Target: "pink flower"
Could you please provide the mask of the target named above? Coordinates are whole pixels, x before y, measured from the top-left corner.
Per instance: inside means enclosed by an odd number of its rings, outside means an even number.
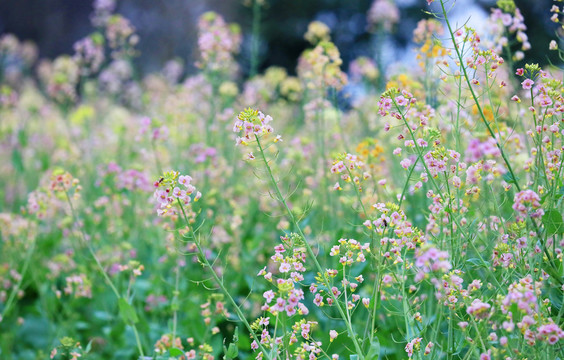
[[[336,337],[337,339],[338,334],[337,331],[333,330],[330,330],[330,339],[331,343]]]
[[[524,90],[525,89],[531,89],[535,82],[530,79],[526,79],[521,83]]]
[[[264,292],[263,296],[266,300],[268,304],[269,303],[274,299],[275,295],[273,291],[271,290],[267,290],[269,291]]]
[[[291,270],[291,268],[290,264],[285,261],[280,265],[279,270],[282,273],[286,273]]]
[[[188,186],[192,180],[192,178],[190,176],[186,175],[180,175],[178,180],[179,184],[181,184],[185,186]]]
[[[400,164],[402,167],[403,168],[407,170],[412,163],[410,159],[405,159],[401,161]]]

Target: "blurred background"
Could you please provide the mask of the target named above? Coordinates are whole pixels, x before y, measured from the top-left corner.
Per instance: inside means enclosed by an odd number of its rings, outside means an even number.
[[[290,74],[294,73],[299,54],[309,46],[303,37],[309,23],[314,20],[319,20],[327,24],[332,30],[332,38],[340,50],[346,70],[349,62],[360,55],[374,56],[376,41],[385,41],[387,62],[391,62],[398,57],[413,56],[410,50],[412,34],[418,20],[427,15],[422,12],[428,8],[425,0],[394,0],[400,12],[399,21],[385,38],[375,36],[367,32],[367,16],[373,0],[263,0],[260,13],[259,70],[274,65],[285,67]],[[136,58],[136,65],[142,74],[160,69],[168,59],[178,58],[183,60],[187,75],[195,71],[194,63],[197,58],[197,19],[203,13],[210,10],[218,12],[229,22],[240,24],[244,37],[242,49],[238,59],[244,74],[249,73],[252,38],[253,0],[118,0],[116,11],[130,20],[137,30],[140,40],[138,47],[142,55]],[[93,8],[93,0],[0,0],[0,34],[13,33],[21,40],[31,40],[38,45],[40,57],[53,58],[61,54],[73,54],[73,43],[94,31],[90,19]],[[548,43],[555,37],[556,25],[550,21],[551,0],[515,0],[516,4],[524,15],[532,48],[527,55],[528,59],[544,65],[550,61],[547,56]],[[470,23],[480,29],[496,0],[459,0],[452,15],[454,20],[463,23],[470,17]]]

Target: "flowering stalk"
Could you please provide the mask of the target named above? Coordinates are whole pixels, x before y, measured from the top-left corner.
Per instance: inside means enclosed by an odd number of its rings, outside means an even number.
[[[382,283],[382,263],[383,257],[381,256],[381,252],[378,245],[378,251],[374,252],[378,258],[376,266],[377,271],[376,276],[374,282],[373,289],[372,298],[375,302],[372,308],[372,313],[371,315],[372,319],[371,324],[371,329],[369,337],[370,343],[372,343],[375,335],[376,323],[376,313],[379,306],[379,298],[378,294]],[[369,216],[361,198],[359,188],[356,184],[353,184],[357,200],[360,204],[364,215],[367,220],[369,220]],[[403,199],[404,194],[407,189],[408,182],[414,167],[413,167],[410,172],[402,193],[401,199]],[[355,179],[348,165],[346,168],[350,179]],[[380,244],[374,241],[374,237],[372,232],[373,247],[376,248],[376,244]],[[400,203],[399,207],[401,207],[401,200]],[[368,328],[368,321],[367,326]]]
[[[203,264],[210,272],[216,283],[219,286],[223,293],[228,299],[234,308],[240,320],[245,326],[254,339],[260,339],[252,329],[238,305],[228,291],[223,282],[219,277],[213,267],[209,262],[202,247],[199,237],[197,237],[189,221],[182,203],[180,199],[176,198],[177,202],[180,208],[187,227],[189,228],[190,236],[194,241]],[[260,341],[258,341],[259,348],[268,360],[272,360],[272,357],[267,352]]]
[[[363,353],[355,333],[350,322],[350,320],[346,315],[336,297],[331,290],[330,282],[318,261],[313,250],[307,240],[288,205],[285,198],[283,197],[279,187],[272,173],[259,138],[257,134],[255,134],[255,139],[262,159],[268,173],[271,184],[275,191],[277,198],[277,200],[281,202],[289,217],[292,223],[297,230],[299,235],[303,238],[306,249],[313,261],[317,270],[321,277],[325,286],[326,286],[331,297],[338,310],[341,317],[345,322],[350,340],[352,340],[360,360],[364,359]]]
[[[189,232],[189,236],[194,242],[198,250],[199,255],[203,264],[210,272],[215,281],[235,309],[236,313],[240,320],[246,327],[253,338],[259,339],[246,319],[239,306],[235,301],[225,286],[222,279],[220,279],[213,267],[208,260],[200,240],[196,235],[194,229],[189,220],[185,210],[184,206],[199,200],[202,196],[200,192],[191,184],[192,178],[186,175],[181,175],[177,172],[171,171],[163,174],[159,181],[153,183],[156,189],[154,195],[159,205],[157,212],[159,216],[164,216],[169,213],[173,213],[177,211],[172,207],[176,204],[180,209],[184,220]],[[259,346],[264,355],[268,360],[272,359],[263,346],[259,341]],[[176,327],[173,322],[174,332]],[[178,270],[176,282],[178,282]]]
[[[521,191],[520,187],[517,181],[517,179],[504,151],[500,143],[496,138],[494,133],[486,117],[475,92],[472,85],[471,80],[468,74],[466,67],[462,65],[464,60],[461,52],[457,45],[452,27],[448,18],[446,9],[444,5],[444,0],[440,0],[441,9],[446,24],[459,62],[469,89],[478,111],[490,135],[495,141],[497,147],[500,151],[500,153],[512,177],[512,179],[518,191]]]

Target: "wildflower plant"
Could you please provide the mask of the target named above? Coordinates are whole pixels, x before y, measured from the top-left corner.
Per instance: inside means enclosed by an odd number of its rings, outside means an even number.
[[[186,76],[182,61],[170,61],[158,72],[142,76],[132,61],[139,39],[131,22],[117,13],[114,0],[96,0],[91,18],[95,31],[75,44],[72,55],[36,63],[37,49],[9,35],[0,36],[0,197],[0,357],[71,359],[326,359],[555,359],[561,356],[564,337],[563,216],[563,86],[559,67],[528,62],[527,50],[536,46],[528,37],[523,14],[512,0],[497,1],[483,31],[452,21],[450,10],[455,1],[429,0],[413,34],[415,66],[389,66],[383,62],[383,46],[374,57],[358,57],[344,73],[340,51],[331,39],[332,24],[312,21],[304,37],[312,46],[298,60],[297,76],[278,66],[259,72],[259,34],[263,1],[253,1],[250,78],[238,71],[237,54],[246,51],[246,35],[215,13],[205,13],[198,22],[197,73]],[[401,25],[400,12],[391,0],[376,0],[368,13],[369,30],[378,42]],[[559,24],[563,7],[557,1],[546,13]],[[561,54],[559,37],[549,47]]]

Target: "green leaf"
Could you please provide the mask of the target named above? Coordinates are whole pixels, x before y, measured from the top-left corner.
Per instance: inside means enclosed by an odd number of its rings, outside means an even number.
[[[86,354],[90,352],[92,347],[92,344],[93,340],[90,340],[87,345],[84,351]]]
[[[118,302],[120,313],[120,315],[126,324],[134,324],[138,322],[138,318],[134,308],[123,298],[120,298]]]
[[[224,354],[224,360],[229,360],[234,359],[238,357],[238,345],[237,345],[239,340],[238,335],[238,327],[235,327],[232,343],[229,344],[228,348],[224,347],[225,356]]]
[[[13,150],[12,155],[12,164],[14,168],[18,173],[23,173],[24,169],[23,159],[20,151],[17,148]]]
[[[365,360],[377,360],[379,359],[380,351],[380,344],[378,338],[374,338],[370,345],[368,352],[365,357]]]
[[[350,360],[358,360],[359,356],[358,358],[358,355],[350,355]]]
[[[546,211],[542,218],[543,223],[548,236],[552,236],[556,234],[560,234],[564,233],[564,222],[562,216],[560,212],[554,209],[549,209],[551,210]]]
[[[477,267],[488,267],[489,265],[489,263],[487,261],[482,261],[481,259],[477,258],[470,258],[465,261]],[[485,262],[485,264],[483,263]]]
[[[26,147],[28,143],[27,138],[26,132],[23,130],[19,130],[17,135],[19,144],[23,147]]]
[[[226,353],[224,359],[234,359],[238,357],[238,347],[234,343],[230,343]]]
[[[511,183],[516,184],[519,179],[518,177],[516,178],[514,178],[510,172],[506,172],[508,173],[503,174],[502,178],[508,183],[510,184]]]
[[[175,357],[179,356],[183,356],[184,355],[183,351],[177,348],[172,348],[170,349],[169,350],[169,355]]]

